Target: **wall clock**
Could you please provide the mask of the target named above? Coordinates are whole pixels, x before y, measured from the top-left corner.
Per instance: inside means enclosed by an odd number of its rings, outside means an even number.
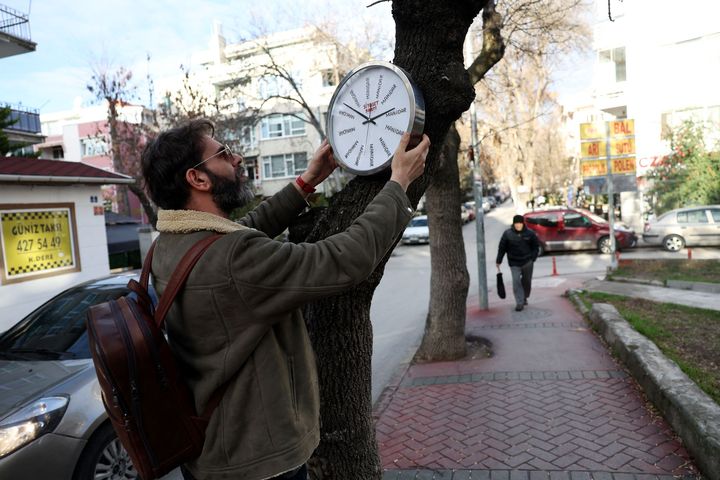
[[[369,175],[380,171],[390,166],[394,152],[404,132],[410,132],[413,138],[419,140],[423,130],[425,118],[424,100],[420,91],[413,83],[408,73],[402,69],[388,62],[369,62],[356,67],[343,78],[330,101],[327,119],[327,135],[337,161],[345,170],[358,175]]]

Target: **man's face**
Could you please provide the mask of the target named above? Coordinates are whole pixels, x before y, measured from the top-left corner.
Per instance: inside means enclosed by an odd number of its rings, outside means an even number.
[[[253,197],[253,193],[250,188],[241,157],[224,150],[225,146],[208,136],[206,137],[203,158],[210,158],[197,168],[206,173],[211,183],[211,194],[218,208],[228,215],[235,209],[246,205]]]
[[[513,226],[516,231],[521,231],[524,227],[524,223],[520,222],[516,222],[518,223],[514,223]]]

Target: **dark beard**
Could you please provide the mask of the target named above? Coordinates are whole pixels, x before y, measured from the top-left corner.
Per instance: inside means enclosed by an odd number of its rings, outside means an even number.
[[[225,214],[229,216],[233,210],[245,206],[254,198],[254,194],[248,184],[248,181],[243,179],[244,168],[240,167],[236,171],[235,179],[230,179],[217,175],[207,169],[205,171],[212,183],[211,193],[215,203]]]

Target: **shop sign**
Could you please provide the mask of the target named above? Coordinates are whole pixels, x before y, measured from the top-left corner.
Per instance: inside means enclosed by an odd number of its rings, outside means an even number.
[[[47,276],[63,274],[80,270],[80,266],[77,243],[77,231],[74,206],[70,204],[44,204],[42,205],[0,205],[0,217],[2,252],[0,263],[3,284],[25,281]]]

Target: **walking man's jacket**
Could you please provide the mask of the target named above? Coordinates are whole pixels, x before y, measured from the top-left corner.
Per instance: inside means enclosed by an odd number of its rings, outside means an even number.
[[[505,254],[507,254],[509,266],[522,266],[531,261],[535,261],[538,255],[540,244],[536,234],[524,225],[522,230],[518,232],[514,227],[511,227],[504,232],[501,238],[498,249],[496,264],[500,264]]]

